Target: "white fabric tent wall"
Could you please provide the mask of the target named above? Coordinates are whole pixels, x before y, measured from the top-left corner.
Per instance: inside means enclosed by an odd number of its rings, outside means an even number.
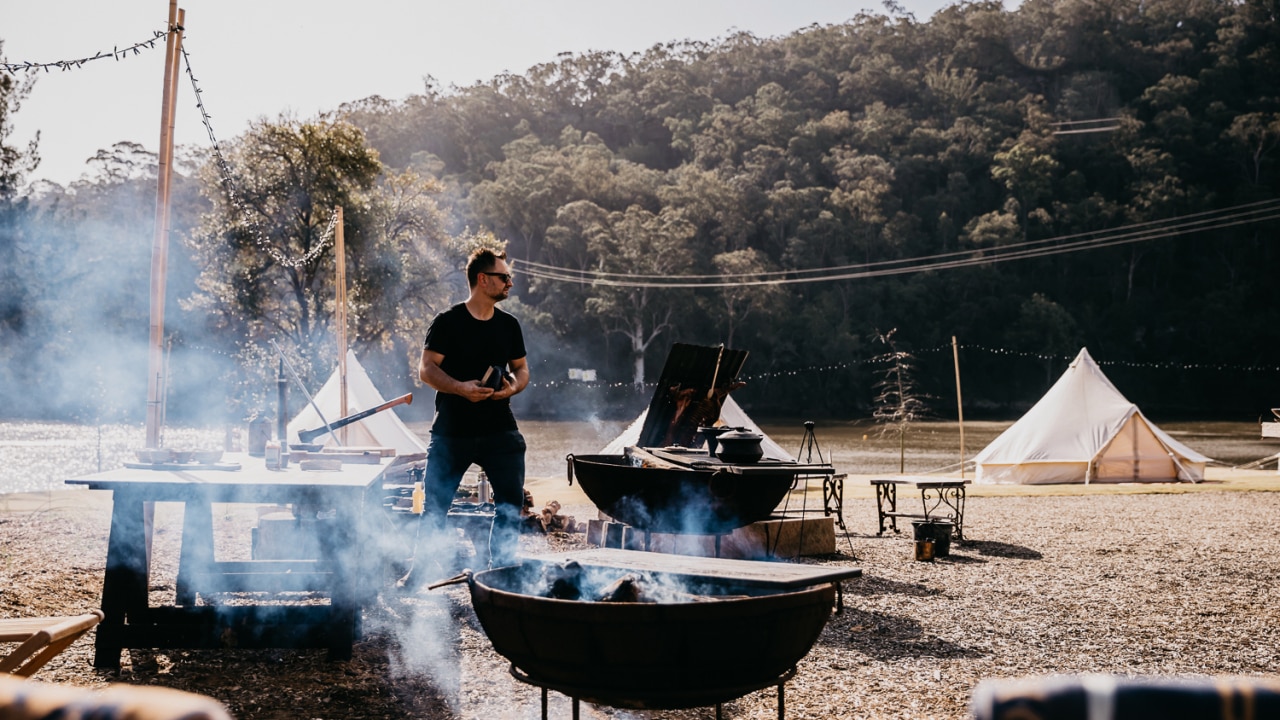
[[[1083,348],[1063,375],[1030,410],[975,457],[977,484],[1017,483],[1034,484],[1106,482],[1156,482],[1177,480],[1202,481],[1208,458],[1177,441],[1149,421],[1134,404],[1124,398]]]
[[[377,413],[335,431],[341,437],[344,430],[347,434],[343,445],[354,446],[392,447],[399,456],[426,452],[426,444],[403,423],[395,413],[395,407]],[[347,414],[353,414],[383,404],[386,400],[377,389],[352,351],[348,350],[346,361],[347,369]],[[290,443],[299,443],[299,432],[324,426],[324,421],[302,393],[295,387],[289,396],[289,405],[301,408],[288,424],[287,431]],[[336,368],[320,390],[313,394],[313,399],[328,422],[332,423],[342,417],[340,406],[340,377]],[[332,436],[326,433],[314,440],[327,446],[337,445]]]
[[[744,427],[763,436],[761,447],[764,453],[764,457],[779,460],[796,460],[796,455],[788,452],[765,434],[748,416],[732,398],[727,396],[722,406],[719,424],[730,427]],[[647,407],[621,434],[605,446],[599,453],[604,454],[622,454],[627,446],[633,446],[637,443],[647,415]]]

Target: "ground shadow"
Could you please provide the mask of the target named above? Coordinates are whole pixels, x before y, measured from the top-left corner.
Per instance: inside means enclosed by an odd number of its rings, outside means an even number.
[[[940,563],[963,564],[984,564],[989,561],[978,557],[957,553],[954,545],[951,552],[948,555],[935,557],[934,561]]]
[[[897,594],[918,597],[927,597],[941,594],[940,590],[932,589],[922,584],[916,583],[904,583],[879,577],[863,575],[863,576],[844,583],[844,591],[845,595],[869,596],[887,594]]]
[[[856,609],[848,609],[831,620],[818,642],[826,647],[841,648],[883,661],[890,661],[908,657],[973,658],[985,656],[983,652],[939,638],[928,633],[926,628],[912,618]]]
[[[460,629],[470,611],[469,604],[443,595],[423,595],[402,598],[384,597],[366,609],[362,635],[354,644],[350,660],[330,660],[325,649],[132,649],[125,652],[120,671],[98,671],[105,681],[166,687],[211,697],[225,705],[233,717],[243,720],[281,720],[300,717],[382,718],[394,717],[462,718],[462,641]]]
[[[963,543],[962,548],[987,556],[1019,559],[1038,560],[1044,556],[1039,551],[1023,546],[1008,543],[989,541],[978,541],[968,540]]]

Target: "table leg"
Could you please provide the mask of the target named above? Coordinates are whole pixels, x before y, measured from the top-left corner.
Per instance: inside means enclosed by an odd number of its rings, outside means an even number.
[[[963,528],[963,518],[966,493],[965,489],[962,485],[961,487],[951,489],[951,506],[955,512],[955,538],[959,541],[964,541]]]
[[[332,533],[323,533],[318,539],[324,564],[329,564],[333,579],[331,625],[329,632],[329,658],[334,661],[351,659],[354,642],[359,632],[361,609],[377,592],[376,574],[368,569],[364,550],[367,529],[362,525],[362,517],[354,508],[336,507]]]
[[[891,529],[896,533],[898,532],[896,512],[896,485],[892,483],[875,483],[879,526],[878,535],[883,535],[885,528],[885,521],[888,516]],[[887,504],[888,510],[884,509]]]
[[[126,619],[140,620],[148,605],[149,572],[144,501],[117,490],[113,495],[113,508],[102,594],[102,610],[105,616],[96,631],[94,666],[101,669],[118,669],[120,665],[120,654],[126,645]]]
[[[836,525],[843,530],[847,529],[843,520],[843,475],[824,476],[824,514],[830,515],[834,512]]]
[[[922,506],[926,517],[934,515],[940,507],[946,507],[950,512],[950,518],[954,524],[954,537],[958,540],[963,540],[963,517],[965,494],[964,486],[954,487],[921,487]],[[930,489],[936,492],[936,497],[930,498],[929,493]]]
[[[198,590],[194,585],[193,577],[210,572],[214,566],[214,540],[212,524],[212,504],[202,497],[188,499],[184,506],[183,531],[181,541],[179,568],[176,581],[176,604],[182,606],[194,606]]]

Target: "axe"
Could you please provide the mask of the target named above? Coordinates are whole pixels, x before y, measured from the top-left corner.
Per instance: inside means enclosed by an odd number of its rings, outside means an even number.
[[[326,425],[312,430],[301,431],[297,434],[302,443],[310,443],[319,436],[363,419],[381,411],[399,405],[412,403],[412,392],[383,403],[372,408],[349,415]]]

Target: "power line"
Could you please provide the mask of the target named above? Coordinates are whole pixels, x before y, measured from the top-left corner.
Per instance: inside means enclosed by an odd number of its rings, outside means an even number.
[[[1106,231],[1073,234],[985,249],[966,250],[902,259],[823,268],[715,275],[640,275],[571,269],[529,261],[520,262],[526,275],[544,280],[633,288],[712,288],[791,284],[872,278],[1035,258],[1167,238],[1190,233],[1216,230],[1280,218],[1280,200],[1268,200],[1162,220],[1133,224]]]
[[[816,274],[828,274],[838,271],[848,271],[957,257],[962,258],[972,256],[975,250],[959,250],[911,258],[817,268],[800,268],[787,270],[720,274],[686,274],[682,275],[621,273],[561,268],[532,261],[521,261],[521,266],[528,266],[551,272],[577,273],[589,278],[660,279],[690,280],[695,279],[715,279],[725,281],[736,278],[747,280],[760,280],[773,277],[784,278]],[[1006,251],[1039,247],[1070,240],[1095,237],[1102,232],[1117,232],[1128,229],[1155,228],[1177,222],[1182,222],[1242,211],[1271,211],[1280,208],[1280,200],[1273,199],[1244,204],[1228,208],[1212,210],[1164,219],[1135,223],[1108,231],[1090,231],[1002,245],[999,249]]]

